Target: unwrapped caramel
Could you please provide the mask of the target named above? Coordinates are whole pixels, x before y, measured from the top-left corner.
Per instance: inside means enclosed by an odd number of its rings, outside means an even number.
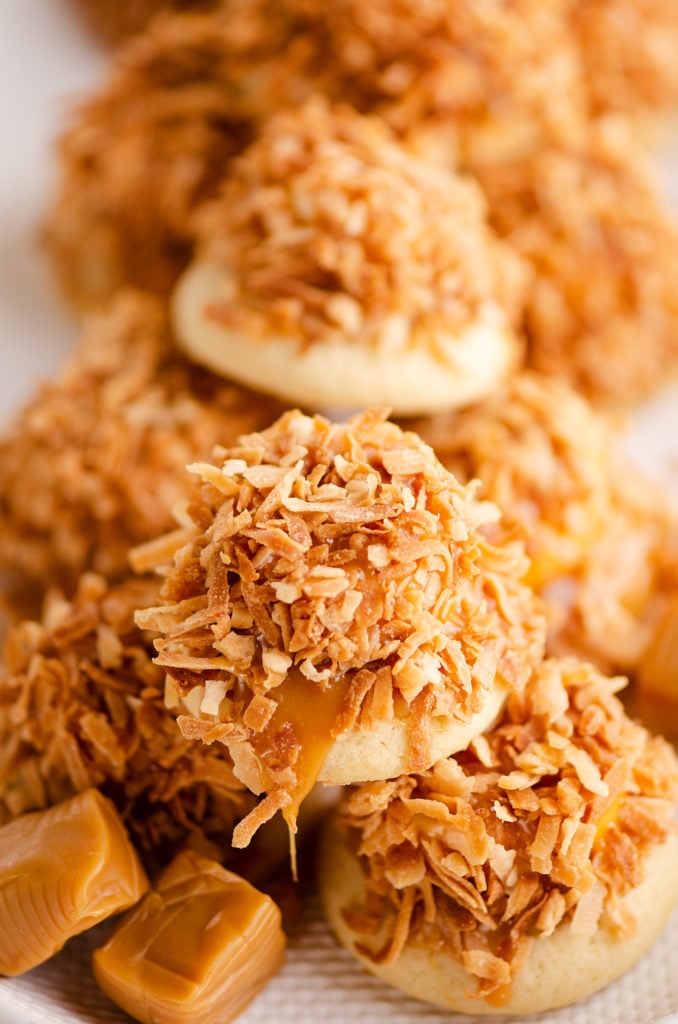
[[[285,939],[281,927],[281,915],[274,901],[214,861],[188,850],[178,855],[161,876],[152,892],[122,920],[105,945],[94,953],[94,974],[101,988],[118,1005],[143,1024],[225,1024],[236,1017],[283,964]]]
[[[133,905],[149,889],[149,883],[113,804],[95,789],[90,789],[48,810],[25,815],[0,828],[0,975],[16,976],[45,961],[60,949],[68,939],[110,916]]]

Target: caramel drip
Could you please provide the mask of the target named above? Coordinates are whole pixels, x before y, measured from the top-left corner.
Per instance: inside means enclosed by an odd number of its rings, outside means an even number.
[[[339,715],[348,685],[344,679],[332,681],[323,691],[296,670],[292,670],[274,692],[279,705],[266,727],[254,743],[261,760],[268,761],[277,755],[280,745],[294,746],[296,755],[294,766],[296,781],[291,793],[292,801],[283,811],[283,815],[292,833],[296,832],[296,823],[301,803],[315,785],[328,752],[334,741]]]
[[[513,988],[510,983],[505,985],[500,986],[484,997],[487,1003],[494,1008],[500,1009],[504,1008],[510,1003],[513,993]]]
[[[639,695],[644,699],[654,700],[667,716],[664,725],[660,729],[664,734],[667,730],[674,733],[678,732],[678,594],[668,601],[651,641],[648,645],[638,666],[636,676]]]
[[[616,822],[623,802],[626,794],[620,793],[600,816],[596,823],[596,833],[594,839],[594,846],[599,843],[609,828],[613,826]]]

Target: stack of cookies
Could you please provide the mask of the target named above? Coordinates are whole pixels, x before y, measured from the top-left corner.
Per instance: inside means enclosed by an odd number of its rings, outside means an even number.
[[[88,317],[83,335],[59,377],[42,388],[0,439],[0,570],[10,619],[0,697],[0,824],[15,822],[96,787],[111,800],[152,875],[179,853],[152,893],[161,930],[163,895],[178,885],[195,928],[200,894],[226,866],[269,888],[289,848],[295,876],[304,805],[324,785],[334,797],[319,852],[320,897],[335,934],[369,970],[412,995],[456,1012],[526,1014],[573,1002],[604,986],[638,959],[662,929],[676,901],[678,762],[670,745],[630,719],[616,695],[626,681],[676,707],[678,516],[668,496],[623,459],[608,408],[637,403],[678,367],[677,229],[664,210],[637,151],[648,148],[647,121],[677,102],[678,82],[658,53],[678,39],[678,13],[664,3],[506,3],[219,0],[148,20],[159,3],[87,4],[108,35],[134,34],[115,54],[108,83],[80,106],[60,143],[60,183],[43,234],[66,294]],[[145,1020],[114,946],[104,988]],[[281,961],[277,917],[269,908],[271,957],[255,976],[260,987]],[[257,990],[230,994],[233,1015]],[[120,934],[136,934],[146,903]],[[210,1024],[219,1011],[200,990]]]

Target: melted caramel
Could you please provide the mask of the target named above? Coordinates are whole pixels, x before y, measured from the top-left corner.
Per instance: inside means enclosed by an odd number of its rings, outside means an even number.
[[[589,549],[603,534],[606,523],[602,510],[598,507],[599,503],[588,502],[571,503],[569,517],[572,521],[579,520],[579,526],[566,531],[571,546],[564,550],[560,546],[556,553],[547,546],[538,546],[537,550],[531,550],[531,546],[528,542],[528,554],[530,558],[530,565],[522,580],[526,585],[539,592],[550,583],[574,571],[582,553]],[[564,538],[565,534],[562,529],[559,534]],[[540,500],[536,497],[537,506]]]
[[[25,815],[0,829],[0,974],[17,975],[46,960],[60,949],[68,939],[107,917],[131,906],[149,889],[148,881],[114,806],[96,790],[90,789],[69,800],[48,810]]]
[[[505,960],[510,956],[511,930],[509,923],[505,923],[493,930],[489,930],[484,932],[488,947],[492,954]],[[499,986],[482,998],[488,1005],[498,1009],[502,1009],[509,1005],[513,995],[513,982],[509,981]]]
[[[639,719],[651,732],[660,733],[678,748],[678,697],[675,698],[641,690],[639,686],[634,686],[630,693],[622,695],[629,715]]]
[[[284,938],[280,925],[280,912],[272,900],[217,863],[187,850],[175,859],[143,902],[126,916],[105,945],[94,953],[95,979],[112,1000],[143,1024],[174,1024],[179,1021],[194,1024],[226,1024],[245,1007],[283,963]]]
[[[638,712],[651,729],[655,729],[675,740],[678,736],[678,595],[668,602],[654,635],[641,660],[636,673],[637,687],[636,699]]]
[[[347,685],[344,681],[334,681],[322,691],[297,670],[292,670],[272,694],[278,701],[278,707],[262,734],[256,741],[257,752],[262,759],[270,757],[274,750],[276,742],[289,729],[291,742],[297,747],[297,758],[295,764],[296,784],[291,794],[293,800],[283,811],[283,815],[292,832],[296,832],[296,823],[301,803],[316,783],[329,749],[334,741],[336,725]]]
[[[624,794],[620,793],[600,816],[596,823],[596,832],[594,840],[594,845],[599,843],[609,828],[616,823],[622,803],[624,799]]]
[[[555,579],[566,573],[569,567],[555,557],[547,551],[533,553],[530,558],[530,565],[521,580],[525,585],[538,592]]]
[[[513,995],[513,988],[510,983],[499,987],[485,997],[485,1001],[491,1006],[498,1009],[503,1009],[509,1004]]]

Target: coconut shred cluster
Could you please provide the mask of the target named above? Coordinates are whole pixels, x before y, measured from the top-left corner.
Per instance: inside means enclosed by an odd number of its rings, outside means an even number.
[[[565,376],[601,405],[632,405],[662,386],[678,361],[675,343],[677,314],[671,283],[678,233],[642,163],[648,143],[641,125],[654,112],[665,115],[675,108],[677,92],[673,55],[678,39],[678,14],[671,0],[484,3],[337,0],[329,5],[310,0],[220,0],[201,12],[165,13],[117,54],[109,82],[79,110],[62,141],[60,186],[44,232],[64,287],[79,306],[103,303],[125,284],[147,287],[166,297],[205,241],[225,253],[229,239],[210,238],[201,212],[240,176],[239,157],[272,132],[269,123],[283,112],[286,137],[309,141],[308,126],[293,123],[303,105],[322,96],[330,109],[350,104],[355,118],[376,116],[393,135],[385,153],[385,194],[395,195],[387,171],[395,166],[405,179],[413,151],[431,168],[420,184],[436,193],[434,167],[476,178],[486,197],[490,226],[527,265],[531,282],[524,311],[515,305],[511,272],[494,295],[526,344],[526,363],[549,375]],[[283,283],[286,312],[300,307],[304,323],[345,330],[351,336],[371,327],[355,260],[340,243],[346,228],[361,235],[362,213],[324,224],[329,236],[309,286],[307,261],[296,262],[302,238],[290,228],[309,228],[309,192],[290,186],[290,210],[280,211],[280,192],[265,188],[257,203],[264,239],[275,233],[281,253],[289,245],[283,267],[259,249],[262,297]],[[333,210],[356,204],[345,175],[326,178],[317,170],[316,187],[339,192]],[[373,403],[398,404],[377,393],[352,403],[317,402],[320,409],[356,408]],[[229,251],[229,265],[249,262],[248,238],[236,234]],[[456,307],[450,267],[435,281],[449,311]],[[246,359],[219,365],[193,342],[193,357],[231,375]],[[427,254],[436,269],[444,247],[435,252],[421,240],[422,255],[412,263],[416,284]],[[234,313],[216,287],[206,293],[230,320]],[[288,375],[261,371],[264,390]],[[384,252],[380,245],[370,270],[379,278]],[[248,161],[254,176],[267,145]],[[304,397],[281,392],[281,398],[304,405]],[[468,244],[467,220],[461,217],[462,243]],[[463,197],[458,183],[449,185],[450,196]],[[430,292],[426,281],[419,297],[424,304]],[[490,363],[479,346],[477,364]],[[225,227],[230,227],[230,212],[221,208]],[[424,217],[422,238],[431,228]],[[457,234],[444,223],[447,238]]]
[[[294,808],[318,775],[333,739],[352,731],[369,733],[376,723],[406,717],[407,761],[412,767],[432,764],[431,724],[438,717],[464,722],[481,708],[485,693],[498,685],[512,691],[521,689],[543,648],[543,619],[532,594],[519,580],[526,567],[520,546],[490,546],[478,528],[497,514],[494,506],[480,502],[441,467],[429,448],[373,411],[342,425],[289,412],[267,431],[241,439],[240,445],[224,453],[222,464],[193,466],[204,481],[200,501],[186,508],[183,536],[137,550],[137,566],[174,559],[163,586],[163,605],[140,615],[139,622],[159,632],[157,663],[169,673],[180,698],[200,688],[200,715],[178,719],[186,735],[227,744],[239,774],[254,791],[268,794],[255,813],[236,829],[236,843],[246,841],[260,822],[280,808]],[[305,721],[316,715],[325,736],[312,773],[303,754]],[[348,769],[351,782],[366,768],[360,763]]]
[[[678,252],[678,236],[673,217],[667,214],[647,163],[637,157],[637,147],[615,131],[588,131],[586,139],[576,146],[547,148],[531,158],[491,164],[477,172],[490,209],[490,223],[500,237],[523,256],[535,274],[524,309],[523,330],[528,343],[528,363],[542,374],[568,379],[574,387],[599,404],[630,405],[655,391],[676,358],[676,327],[678,307],[674,286],[674,269]]]
[[[474,740],[466,752],[438,763],[427,772],[360,787],[345,799],[338,823],[359,856],[365,879],[364,903],[344,908],[344,918],[362,954],[378,963],[396,963],[406,943],[442,949],[465,968],[477,986],[477,995],[486,998],[508,986],[524,962],[531,944],[568,922],[575,935],[592,936],[602,922],[619,937],[633,936],[636,923],[621,898],[644,880],[646,853],[669,835],[678,791],[678,762],[671,747],[662,738],[654,738],[627,717],[614,692],[624,681],[604,678],[589,665],[567,661],[546,661],[526,690],[510,697],[501,720],[492,731]]]
[[[191,490],[184,466],[194,458],[207,456],[216,443],[230,443],[241,433],[264,426],[281,410],[273,401],[211,375],[183,358],[172,346],[165,312],[155,296],[128,290],[119,294],[106,312],[93,317],[59,376],[41,388],[0,441],[0,560],[3,570],[38,587],[58,584],[71,592],[83,570],[95,570],[115,581],[129,574],[128,548],[173,527],[172,506]]]
[[[120,287],[131,286],[166,295],[190,257],[193,241],[191,218],[196,206],[216,192],[231,159],[253,140],[254,128],[248,102],[238,81],[238,69],[233,66],[238,50],[225,39],[212,17],[188,12],[177,18],[160,18],[148,31],[131,39],[114,62],[106,89],[85,97],[59,142],[60,163],[69,170],[60,182],[54,213],[45,226],[45,244],[55,263],[62,288],[74,304],[91,308],[111,299]]]
[[[411,421],[409,425],[431,444],[444,465],[463,482],[478,478],[482,483],[480,496],[496,503],[502,510],[501,529],[524,539],[531,562],[525,580],[544,598],[549,618],[548,653],[573,654],[590,661],[605,671],[648,676],[644,666],[652,661],[660,633],[669,632],[676,584],[676,514],[669,496],[627,458],[610,423],[595,413],[586,400],[561,381],[529,372],[514,375],[503,390],[467,408]],[[665,665],[659,674],[667,680],[671,672]]]
[[[141,30],[114,55],[108,80],[79,107],[61,140],[59,188],[45,226],[45,243],[73,306],[96,311],[63,371],[36,394],[0,440],[0,597],[13,607],[0,684],[0,831],[96,787],[109,799],[153,869],[185,845],[194,849],[179,871],[194,872],[203,856],[273,878],[281,830],[297,876],[295,836],[315,783],[344,787],[319,846],[320,894],[329,924],[367,969],[413,995],[453,1011],[531,1013],[587,997],[636,961],[659,933],[678,897],[678,763],[669,746],[629,719],[617,697],[621,672],[678,706],[678,517],[668,498],[618,455],[610,422],[590,404],[630,405],[655,391],[678,367],[677,233],[642,162],[644,117],[677,104],[678,0],[529,0],[92,0],[87,13],[113,35]],[[166,942],[182,991],[216,919],[198,873],[187,887],[191,936]],[[219,970],[214,1015],[224,1014],[224,985],[253,996],[233,964],[259,969],[267,958],[229,906],[221,919],[239,953]],[[147,1017],[154,1003],[137,975],[131,1006]],[[27,589],[34,620],[17,621],[19,588]],[[183,994],[176,1012],[193,1013]]]
[[[619,0],[567,0],[572,26],[582,55],[591,107],[596,114],[632,117],[642,126],[657,119],[658,113],[670,112],[678,101],[678,70],[673,59],[678,43],[678,16],[673,0],[637,0],[633,3]]]
[[[281,114],[264,127],[255,143],[239,161],[220,198],[201,210],[202,242],[197,257],[222,263],[232,276],[213,314],[230,324],[249,313],[246,324],[248,334],[286,333],[297,327],[302,345],[334,333],[371,342],[382,336],[391,350],[404,346],[408,337],[423,331],[431,339],[467,326],[504,286],[508,292],[502,299],[507,308],[520,308],[524,279],[520,261],[486,229],[483,196],[471,181],[452,176],[442,168],[414,156],[398,144],[379,119],[358,117],[348,106],[333,110],[317,99],[296,112]]]
[[[340,51],[349,69],[353,68],[363,93],[366,77],[377,67],[376,86],[386,100],[404,90],[415,97],[405,104],[409,119],[426,105],[420,97],[450,94],[440,86],[453,84],[468,106],[474,94],[480,107],[484,101],[484,79],[491,69],[504,90],[525,72],[523,60],[532,71],[532,89],[520,85],[522,102],[534,102],[549,81],[554,112],[572,90],[575,72],[582,74],[580,102],[594,115],[632,117],[641,122],[676,105],[678,89],[674,57],[678,23],[673,0],[566,0],[540,5],[525,3],[507,10],[494,3],[470,9],[464,15],[476,27],[463,49],[464,18],[452,22],[462,55],[465,49],[469,67],[450,81],[444,75],[445,62],[436,75],[435,51],[443,48],[433,47],[425,29],[439,28],[444,16],[445,4],[377,3],[362,5],[347,0],[321,12],[320,17],[335,18],[334,30],[341,35]],[[234,19],[244,8],[235,0],[149,0],[78,0],[88,21],[101,34],[113,40],[140,30],[159,10],[224,8]],[[535,54],[543,61],[560,58],[562,69],[557,85],[534,61]],[[274,5],[288,8],[312,22],[315,6],[307,0]],[[264,1],[244,7],[252,23],[271,15]],[[551,29],[526,33],[510,29],[512,17],[516,27],[535,21],[535,14]],[[403,49],[411,54],[405,66],[391,67]],[[341,32],[343,11],[351,15]],[[478,49],[473,61],[467,56],[474,50],[469,41]],[[482,26],[485,45],[477,44]],[[354,85],[349,74],[343,88]],[[494,28],[494,46],[487,44]],[[352,24],[361,19],[359,34]]]
[[[315,98],[294,111],[276,114],[233,167],[219,198],[205,205],[196,216],[197,249],[193,263],[179,282],[172,301],[174,323],[182,348],[201,363],[248,385],[312,408],[350,409],[383,402],[404,413],[458,404],[488,392],[520,358],[520,346],[511,328],[522,308],[528,274],[521,260],[488,229],[484,199],[474,183],[407,151],[381,121]]]
[[[324,95],[331,104],[347,102],[364,114],[376,113],[401,137],[405,136],[424,153],[442,148],[448,168],[457,167],[457,152],[470,147],[530,150],[543,139],[577,137],[583,109],[577,78],[577,59],[558,12],[535,0],[509,6],[496,0],[484,6],[384,0],[368,5],[345,0],[328,5],[304,0],[225,0],[204,13],[187,12],[161,16],[116,55],[109,81],[77,111],[61,142],[62,177],[47,226],[49,248],[65,289],[79,305],[103,301],[125,282],[167,293],[180,269],[190,261],[195,235],[192,215],[204,200],[215,196],[229,175],[231,162],[255,138],[269,117],[281,110],[294,110],[313,95]]]
[[[91,574],[83,576],[72,601],[51,594],[41,621],[25,621],[10,629],[5,644],[4,676],[0,682],[0,825],[30,811],[48,808],[95,785],[114,801],[125,823],[144,853],[162,861],[185,843],[223,858],[234,822],[252,806],[252,798],[235,776],[225,749],[194,744],[182,738],[164,701],[164,672],[153,663],[152,639],[134,625],[134,612],[157,601],[158,580],[132,580],[110,587],[102,577]]]
[[[512,376],[503,389],[464,409],[414,420],[410,426],[432,446],[445,466],[462,481],[482,480],[483,495],[502,509],[502,523],[507,530],[523,535],[531,562],[527,579],[537,591],[577,566],[592,543],[602,535],[612,514],[613,458],[613,435],[608,422],[597,416],[583,398],[559,381],[526,371]]]

